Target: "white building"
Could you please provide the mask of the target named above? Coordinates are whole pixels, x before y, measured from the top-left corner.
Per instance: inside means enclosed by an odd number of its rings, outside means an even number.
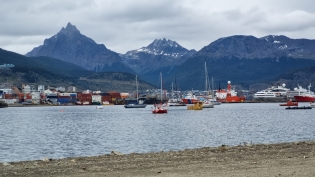
[[[76,92],[76,87],[72,86],[70,86],[70,88],[69,86],[67,91],[70,92]]]
[[[66,92],[64,91],[66,91],[65,87],[63,87],[59,86],[61,87],[56,87],[56,91]]]
[[[44,85],[38,85],[38,90],[40,93],[44,93],[45,89]]]

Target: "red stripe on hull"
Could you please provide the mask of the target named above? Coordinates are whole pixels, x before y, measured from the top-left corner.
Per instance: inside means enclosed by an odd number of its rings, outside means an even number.
[[[315,100],[315,95],[314,97],[306,96],[294,96],[294,99],[298,102],[314,102]]]

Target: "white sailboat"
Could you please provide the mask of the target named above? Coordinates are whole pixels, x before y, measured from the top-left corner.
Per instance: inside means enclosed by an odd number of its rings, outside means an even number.
[[[214,108],[214,103],[209,100],[210,99],[206,99],[204,100],[203,101],[203,108]],[[209,89],[208,88],[208,75],[207,71],[206,62],[205,63],[205,90],[208,94]]]
[[[221,103],[220,101],[219,103],[214,95],[214,89],[213,76],[212,78],[212,90],[211,95],[212,93],[212,98],[209,100],[215,105],[220,105]]]
[[[137,74],[136,77],[136,95],[137,101],[134,103],[129,103],[123,106],[126,108],[144,108],[148,105],[144,104],[139,104],[138,91],[138,87]]]

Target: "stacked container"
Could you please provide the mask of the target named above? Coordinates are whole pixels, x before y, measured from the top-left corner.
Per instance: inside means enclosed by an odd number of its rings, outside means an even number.
[[[111,104],[112,102],[113,104],[111,97],[112,96],[108,93],[101,93],[102,104],[104,104],[104,102],[107,102]]]

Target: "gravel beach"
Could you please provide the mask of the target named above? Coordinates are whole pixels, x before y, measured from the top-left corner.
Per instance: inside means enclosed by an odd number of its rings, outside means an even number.
[[[121,177],[129,176],[136,177],[165,177],[187,177],[191,176],[206,177],[212,176],[223,177],[228,177],[232,176],[237,177],[252,176],[259,177],[274,176],[272,177],[281,176],[315,177],[315,142],[311,141],[304,141],[298,142],[274,144],[261,144],[253,145],[245,144],[231,147],[223,146],[212,148],[207,148],[189,149],[181,151],[175,151],[152,153],[138,154],[136,153],[124,155],[118,152],[99,156],[56,159],[45,158],[41,160],[4,163],[0,163],[0,176],[7,177],[21,176],[38,177],[49,176],[72,177],[82,177],[89,176],[96,177],[100,176]]]

